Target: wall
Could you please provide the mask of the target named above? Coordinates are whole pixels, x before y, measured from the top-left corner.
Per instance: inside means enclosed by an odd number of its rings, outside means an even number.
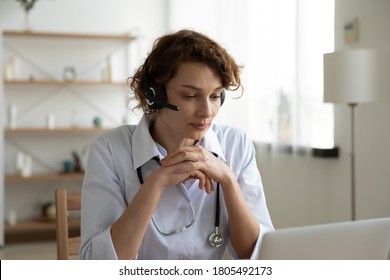
[[[4,163],[3,157],[4,153],[4,142],[3,129],[0,129],[0,246],[4,244],[4,233],[2,229],[3,228],[4,220],[4,208],[5,210],[4,203],[4,179],[3,181],[4,167],[3,169]],[[0,108],[3,108],[4,108],[3,101],[3,79],[0,78]],[[3,59],[2,54],[3,52],[2,35],[0,35],[0,61],[4,60]],[[3,110],[1,109],[0,120],[0,128],[2,128],[2,122],[4,117]],[[0,71],[0,77],[3,77],[3,69],[1,66]],[[0,23],[0,31],[2,27]]]
[[[262,176],[269,211],[274,224],[275,228],[281,228],[323,223],[332,222],[331,212],[332,210],[331,185],[331,177],[330,177],[332,165],[336,163],[339,159],[329,159],[313,158],[308,151],[304,154],[293,153],[294,154],[270,150],[260,144],[256,144],[257,150],[258,163]]]
[[[387,30],[390,25],[390,0],[337,0],[336,5],[335,28],[335,49],[364,48],[372,48],[378,50],[381,58],[381,77],[382,99],[375,103],[361,104],[356,108],[355,121],[356,127],[355,131],[356,159],[357,218],[361,219],[390,216],[390,149],[387,145],[390,141],[390,102],[389,98],[390,84],[390,38]],[[345,182],[348,182],[349,166],[350,113],[347,107],[338,104],[335,108],[335,141],[342,149],[342,157],[333,168],[332,176],[333,178],[332,197],[336,205],[341,205],[342,201],[349,198],[339,194],[340,190],[345,194]],[[350,45],[344,42],[342,29],[344,22],[355,18],[359,19],[359,41]],[[341,217],[336,208],[332,212],[332,217]]]

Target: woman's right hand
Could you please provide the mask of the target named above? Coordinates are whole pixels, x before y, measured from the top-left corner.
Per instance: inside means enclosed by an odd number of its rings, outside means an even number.
[[[196,168],[194,162],[190,161],[184,161],[174,165],[166,167],[161,167],[157,169],[149,175],[146,179],[145,183],[159,186],[165,189],[165,188],[182,183],[189,179],[199,179],[199,188],[204,189],[209,194],[214,191],[214,188],[211,181],[203,172]]]

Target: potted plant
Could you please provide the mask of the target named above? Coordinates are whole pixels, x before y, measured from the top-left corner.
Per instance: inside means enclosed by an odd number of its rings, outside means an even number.
[[[38,0],[16,0],[20,5],[23,9],[25,13],[25,15],[24,24],[26,29],[30,29],[29,16],[30,11],[32,10],[36,2],[38,2]]]

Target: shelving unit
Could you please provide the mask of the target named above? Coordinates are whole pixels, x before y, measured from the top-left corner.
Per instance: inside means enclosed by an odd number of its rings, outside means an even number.
[[[76,53],[78,57],[73,63],[78,63],[91,57],[95,58],[90,53],[96,46],[100,48],[104,46],[126,47],[124,64],[128,60],[127,45],[137,38],[129,34],[90,34],[46,32],[30,32],[6,30],[2,32],[5,51],[9,49],[22,60],[39,70],[38,73],[8,78],[6,74],[3,83],[5,101],[8,95],[15,92],[20,95],[19,100],[25,101],[23,95],[33,101],[20,106],[21,110],[29,110],[29,117],[34,110],[47,100],[60,95],[76,96],[78,107],[82,101],[89,111],[95,111],[104,116],[108,117],[106,112],[98,106],[88,106],[89,100],[96,94],[100,99],[104,90],[110,94],[127,88],[127,79],[104,79],[99,76],[100,72],[93,70],[90,74],[82,75],[71,80],[63,79],[61,73],[54,64],[58,62],[61,70],[67,60],[63,58],[61,52]],[[33,151],[32,156],[38,157],[43,154],[49,157],[52,151],[43,144],[46,141],[52,145],[59,145],[63,146],[75,139],[91,139],[103,131],[120,124],[115,122],[115,118],[109,120],[114,124],[108,127],[94,127],[91,121],[88,126],[84,123],[78,125],[61,123],[52,129],[26,118],[26,124],[20,123],[16,128],[2,127],[6,149],[4,153],[10,153],[10,148],[24,151]],[[7,172],[3,176],[5,193],[4,197],[7,198],[7,193],[16,188],[24,188],[32,193],[35,189],[56,186],[62,182],[67,184],[71,182],[80,187],[83,179],[83,173],[63,173],[50,163],[46,165],[51,170],[35,172],[30,176],[26,177]],[[36,217],[31,219],[22,219],[15,225],[4,225],[5,242],[17,242],[34,240],[51,239],[55,238],[55,222]],[[33,58],[19,50],[19,46],[24,47],[31,42],[39,50],[40,46],[47,49],[48,55],[58,55],[58,59],[48,58],[39,53],[38,58],[39,64],[52,64],[50,69],[46,70],[35,62]],[[71,233],[79,231],[80,220],[70,220]],[[87,46],[88,57],[80,56],[77,52],[86,50],[79,46]],[[27,147],[36,143],[40,144],[45,149],[41,152],[36,151],[37,147]],[[80,71],[81,75],[92,69],[84,66],[84,71]],[[41,158],[35,158],[35,162],[42,163],[46,161]],[[60,108],[64,108],[64,104],[52,102]],[[56,150],[54,157],[58,157],[61,152]],[[91,66],[99,67],[95,60]],[[11,44],[7,47],[6,40],[10,40]],[[54,52],[49,49],[57,45]],[[39,96],[40,100],[34,100],[35,96]],[[60,115],[53,105],[53,110]],[[72,65],[72,59],[68,59],[70,64]],[[63,158],[57,158],[60,163]],[[68,109],[73,110],[75,105]],[[108,57],[105,52],[103,57]]]

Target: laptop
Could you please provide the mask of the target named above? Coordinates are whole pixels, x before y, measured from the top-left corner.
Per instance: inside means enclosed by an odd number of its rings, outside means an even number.
[[[290,228],[280,229],[265,234],[259,254],[257,259],[278,260],[363,260],[385,260],[390,258],[390,218],[380,218],[376,219],[362,220],[336,223]]]

